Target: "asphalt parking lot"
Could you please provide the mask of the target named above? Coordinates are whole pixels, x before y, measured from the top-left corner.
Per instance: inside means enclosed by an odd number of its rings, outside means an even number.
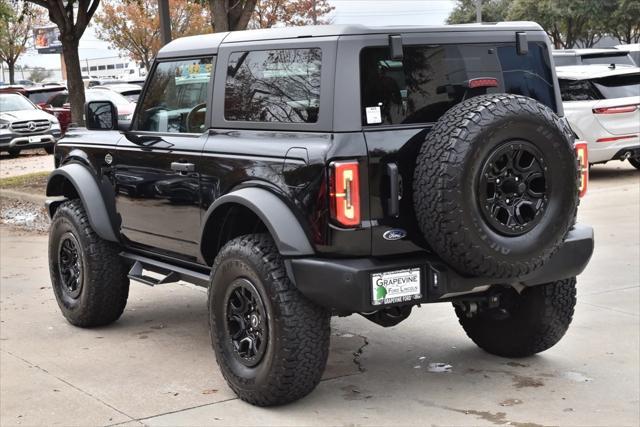
[[[582,202],[578,220],[596,227],[596,250],[589,267],[578,279],[578,303],[573,323],[563,341],[542,355],[524,359],[503,359],[481,352],[463,333],[449,304],[437,304],[416,309],[407,321],[387,330],[356,316],[334,319],[330,360],[324,379],[314,393],[299,402],[279,408],[255,408],[237,399],[227,387],[215,363],[208,336],[205,290],[175,283],[151,288],[133,283],[127,308],[121,319],[110,327],[87,330],[70,327],[59,313],[48,277],[47,236],[0,225],[0,424],[5,425],[375,425],[483,425],[538,426],[542,425],[637,426],[640,420],[640,173],[625,163],[616,162],[593,168],[589,194]]]

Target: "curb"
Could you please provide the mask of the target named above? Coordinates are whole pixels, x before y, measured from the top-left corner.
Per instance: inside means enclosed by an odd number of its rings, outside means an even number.
[[[36,204],[42,207],[44,207],[46,199],[45,195],[29,193],[7,189],[0,189],[0,198],[12,199]]]

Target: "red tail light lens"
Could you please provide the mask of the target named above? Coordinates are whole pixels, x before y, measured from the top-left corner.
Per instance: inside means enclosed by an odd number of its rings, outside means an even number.
[[[639,135],[623,135],[625,136],[606,137],[600,138],[596,140],[596,142],[601,143],[612,142],[625,139],[630,139],[635,138]]]
[[[357,161],[340,161],[338,162],[332,162],[330,166],[331,170],[330,179],[330,201],[332,218],[341,225],[348,227],[355,227],[359,225],[361,220],[360,209],[359,172]]]
[[[589,174],[588,151],[587,143],[583,141],[576,141],[574,145],[575,150],[578,161],[579,170],[580,174],[579,191],[579,197],[583,197],[587,191]]]
[[[638,108],[638,104],[633,104],[635,105],[630,105],[610,107],[595,108],[592,110],[594,114],[613,114],[628,113],[636,111]]]
[[[497,87],[498,85],[498,80],[494,78],[476,78],[474,79],[470,79],[467,84],[469,88],[490,87]]]

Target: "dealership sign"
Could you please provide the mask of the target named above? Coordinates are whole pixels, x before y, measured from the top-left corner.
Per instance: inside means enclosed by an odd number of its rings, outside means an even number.
[[[62,53],[62,44],[60,40],[60,34],[57,26],[48,26],[46,27],[38,27],[34,28],[34,46],[40,54],[58,53]]]

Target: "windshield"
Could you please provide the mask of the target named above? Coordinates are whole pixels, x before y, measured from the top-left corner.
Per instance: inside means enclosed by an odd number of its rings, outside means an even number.
[[[0,94],[0,112],[8,112],[15,111],[32,110],[36,107],[23,96],[18,94]]]
[[[121,106],[128,105],[131,103],[121,95],[110,90],[104,89],[98,89],[94,90],[86,90],[86,102],[92,101],[109,100],[117,106]]]
[[[594,84],[596,87],[606,99],[621,98],[625,97],[640,96],[640,74],[633,74],[631,75],[627,75],[613,76],[594,80]]]

